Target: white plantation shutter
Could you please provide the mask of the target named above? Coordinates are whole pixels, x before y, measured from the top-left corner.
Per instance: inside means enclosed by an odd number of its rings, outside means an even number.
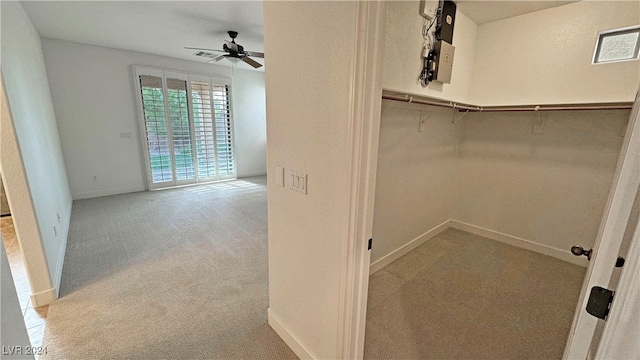
[[[161,77],[146,75],[139,75],[139,81],[141,92],[146,144],[148,152],[150,167],[151,183],[161,183],[173,181],[173,169],[170,154],[170,149],[165,112],[163,86]]]
[[[229,95],[229,89],[228,85],[213,85],[214,110],[217,150],[218,170],[220,176],[229,176],[235,174],[232,131]]]
[[[212,115],[212,106],[210,86],[208,82],[191,81],[192,102],[194,110],[194,120],[195,136],[198,170],[200,178],[204,179],[211,178],[215,178],[217,175],[216,171],[215,136]]]
[[[167,78],[166,82],[169,114],[171,127],[174,161],[175,166],[176,180],[180,181],[185,180],[195,179],[195,174],[189,114],[190,110],[188,105],[187,96],[187,81],[179,79]]]
[[[150,189],[232,178],[236,176],[234,153],[231,101],[228,80],[214,78],[206,76],[198,76],[145,68],[135,67],[136,78],[140,93],[141,116],[146,142],[147,165]]]

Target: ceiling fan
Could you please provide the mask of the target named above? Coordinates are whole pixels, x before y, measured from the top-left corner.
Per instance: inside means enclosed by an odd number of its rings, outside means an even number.
[[[225,44],[223,44],[223,50],[212,49],[191,47],[184,47],[185,49],[196,50],[200,50],[200,52],[194,55],[201,56],[210,57],[213,58],[206,63],[216,62],[224,58],[226,58],[232,62],[235,63],[242,61],[250,65],[255,68],[261,67],[263,65],[249,57],[264,58],[264,53],[258,52],[245,51],[243,47],[235,42],[235,38],[238,36],[238,32],[234,31],[228,31],[228,35],[233,40],[229,41],[225,40]],[[216,56],[214,54],[203,52],[205,51],[212,51],[224,53]]]

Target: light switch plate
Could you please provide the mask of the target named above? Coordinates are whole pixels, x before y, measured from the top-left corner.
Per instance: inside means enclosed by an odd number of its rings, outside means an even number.
[[[276,166],[276,185],[282,187],[284,187],[284,167],[280,166]]]
[[[307,174],[292,170],[290,170],[289,177],[290,181],[289,184],[289,188],[304,194],[307,194]]]

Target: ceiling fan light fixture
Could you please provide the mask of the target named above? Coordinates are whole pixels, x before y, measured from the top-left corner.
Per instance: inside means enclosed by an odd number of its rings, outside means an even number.
[[[263,65],[249,57],[264,58],[264,53],[260,52],[245,51],[243,46],[236,43],[235,39],[238,35],[238,33],[234,31],[229,31],[228,33],[231,39],[232,39],[230,43],[227,39],[223,45],[223,50],[211,49],[203,48],[185,47],[185,49],[192,50],[199,50],[193,55],[207,57],[211,59],[207,63],[217,62],[226,57],[235,67],[241,60],[256,69],[263,66]],[[224,53],[217,55],[208,51]]]

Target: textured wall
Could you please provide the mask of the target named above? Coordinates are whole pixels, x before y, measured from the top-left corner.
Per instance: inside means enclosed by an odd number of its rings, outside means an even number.
[[[385,54],[383,88],[386,89],[462,102],[467,102],[473,67],[476,37],[478,26],[464,14],[458,11],[456,15],[453,43],[455,50],[451,83],[447,84],[432,82],[427,88],[423,88],[417,80],[423,66],[422,56],[423,38],[421,34],[423,19],[419,14],[419,1],[394,1],[387,4],[387,27],[385,43]]]
[[[460,193],[454,212],[454,219],[467,223],[521,238],[567,252],[574,243],[590,249],[595,240],[610,188],[623,139],[621,135],[629,116],[629,111],[572,111],[568,112],[552,112],[541,114],[544,124],[542,134],[532,134],[532,128],[536,113],[500,113],[468,114],[463,120],[463,131],[460,149],[459,183]]]
[[[480,25],[478,31],[470,99],[472,103],[484,106],[506,104],[580,103],[614,101],[633,101],[640,79],[640,60],[596,65],[591,64],[598,32],[640,24],[640,1],[581,1],[570,4]]]
[[[448,109],[384,101],[381,121],[373,232],[375,243],[372,252],[371,262],[373,263],[446,221],[452,218],[452,212],[459,189],[455,186],[457,172],[458,160],[456,149],[460,137],[458,124],[452,128],[451,122],[458,113]],[[418,131],[421,116],[426,119],[423,132]]]
[[[270,310],[315,357],[324,359],[337,358],[341,275],[343,252],[347,237],[347,219],[349,183],[351,103],[354,69],[357,2],[264,2],[264,19],[265,49],[269,68],[266,73],[268,157],[269,174],[274,174],[276,165],[284,166],[286,172],[296,170],[308,174],[308,193],[304,195],[298,192],[276,185],[273,176],[268,181],[269,290],[270,294]],[[295,48],[295,56],[290,55]]]

